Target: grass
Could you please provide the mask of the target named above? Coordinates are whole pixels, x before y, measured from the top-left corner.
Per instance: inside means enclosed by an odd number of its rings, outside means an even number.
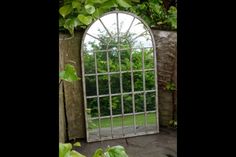
[[[145,125],[145,121],[144,114],[139,114],[141,115],[136,115],[136,126],[143,126]],[[147,123],[148,125],[157,123],[156,122],[156,113],[148,113],[147,116]],[[133,124],[133,116],[131,115],[129,115],[124,117],[124,126],[132,126]],[[110,118],[103,118],[105,119],[101,119],[101,128],[109,128],[111,124],[110,123]],[[114,117],[113,120],[113,127],[117,127],[122,126],[122,117]],[[90,121],[89,126],[90,129],[94,129],[98,128],[98,119]]]

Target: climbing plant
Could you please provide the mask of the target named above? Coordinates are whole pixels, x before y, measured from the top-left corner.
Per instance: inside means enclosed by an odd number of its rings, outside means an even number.
[[[59,27],[60,31],[69,31],[70,34],[73,35],[75,30],[82,30],[86,29],[88,25],[89,25],[98,18],[105,13],[114,10],[119,10],[128,11],[138,15],[144,19],[147,24],[151,27],[156,26],[169,26],[171,30],[176,30],[177,26],[177,11],[176,6],[170,6],[168,10],[165,7],[162,0],[147,0],[143,1],[137,0],[60,0],[59,17]]]

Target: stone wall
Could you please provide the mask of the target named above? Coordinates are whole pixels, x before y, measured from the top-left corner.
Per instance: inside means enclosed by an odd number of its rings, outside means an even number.
[[[60,130],[66,130],[66,134],[64,135],[64,134],[60,132],[59,135],[61,141],[70,140],[78,138],[85,138],[85,125],[83,100],[82,79],[79,79],[81,80],[71,83],[67,82],[63,82],[62,86],[63,90],[63,94],[60,94],[60,96],[64,96],[64,111],[64,115],[60,112],[62,114],[59,115],[61,120],[60,119],[61,125]],[[80,78],[81,78],[81,72],[80,51],[81,43],[83,32],[77,32],[73,38],[69,38],[64,35],[60,34],[59,48],[60,58],[62,59],[61,64],[65,66],[68,63],[74,65],[75,68]],[[64,117],[66,122],[62,125],[63,119],[63,115]],[[61,112],[63,109],[61,103],[60,104],[60,110]],[[60,69],[64,71],[64,67]],[[66,127],[63,129],[61,128]],[[64,139],[63,138],[65,135]]]
[[[174,92],[167,91],[165,88],[167,83],[172,82],[174,82],[176,86],[177,84],[177,34],[176,32],[168,31],[163,31],[152,29],[152,31],[154,35],[156,45],[157,53],[157,61],[158,81],[159,107],[159,111],[160,125],[164,126],[168,126],[169,121],[176,118],[177,99],[176,95],[176,91]]]

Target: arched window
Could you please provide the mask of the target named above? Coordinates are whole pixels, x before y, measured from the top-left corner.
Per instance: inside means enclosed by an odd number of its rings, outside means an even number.
[[[86,132],[88,142],[136,136],[141,135],[159,133],[158,112],[158,96],[156,58],[156,48],[152,32],[142,19],[135,15],[127,12],[119,11],[113,11],[103,15],[87,28],[84,34],[81,49],[82,76],[83,82],[84,101],[86,122]]]

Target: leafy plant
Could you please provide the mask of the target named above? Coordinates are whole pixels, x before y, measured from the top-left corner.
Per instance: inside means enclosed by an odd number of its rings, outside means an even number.
[[[177,128],[177,121],[175,120],[171,120],[169,123],[169,127],[176,128]]]
[[[115,146],[110,147],[109,145],[105,151],[101,148],[97,149],[93,155],[92,157],[128,157],[128,155],[127,155],[123,146],[118,145],[116,146]]]
[[[145,21],[150,27],[161,26],[167,26],[171,27],[169,29],[175,30],[177,27],[177,10],[175,6],[171,6],[168,11],[166,8],[165,8],[162,0],[148,0],[131,8],[128,10],[136,14],[145,20]]]
[[[70,143],[59,143],[59,157],[85,157],[85,156],[74,150],[72,150],[72,144]],[[79,142],[77,142],[73,145],[76,146],[81,146]]]
[[[68,81],[66,82],[71,82],[79,80],[79,78],[76,73],[76,70],[74,66],[70,64],[66,64],[65,69],[65,70],[60,72],[59,75],[59,77],[63,80]]]
[[[128,157],[123,146],[118,145],[116,146],[111,146],[113,147],[108,146],[105,151],[101,148],[99,148],[94,152],[92,157]],[[59,143],[59,157],[87,157],[81,154],[78,151],[72,150],[72,145],[73,144],[69,143]],[[79,147],[82,145],[78,142],[76,142],[73,146],[77,146]]]
[[[177,11],[176,7],[173,6],[172,5],[168,11],[167,15],[167,19],[164,21],[168,24],[172,26],[171,27],[174,29],[177,29]]]
[[[59,20],[59,26],[60,30],[64,30],[64,29],[68,30],[71,35],[74,35],[74,30],[77,29],[84,29],[91,23],[99,17],[104,13],[114,9],[116,8],[125,10],[127,8],[131,7],[130,2],[130,0],[65,0],[63,4],[62,2],[59,11],[60,15]]]
[[[166,88],[166,90],[171,92],[176,90],[176,85],[172,82],[168,82],[166,85],[165,90]]]
[[[148,0],[144,1],[136,0],[63,0],[65,1],[60,0],[60,6],[59,11],[60,15],[59,18],[59,28],[62,32],[62,30],[67,30],[73,37],[74,33],[74,30],[86,29],[88,25],[89,25],[98,18],[105,13],[116,9],[120,10],[129,11],[139,16],[144,19],[147,24],[151,27],[156,26],[170,26],[174,31],[177,27],[177,10],[175,6],[171,6],[168,10],[166,10],[162,1],[163,0]]]

